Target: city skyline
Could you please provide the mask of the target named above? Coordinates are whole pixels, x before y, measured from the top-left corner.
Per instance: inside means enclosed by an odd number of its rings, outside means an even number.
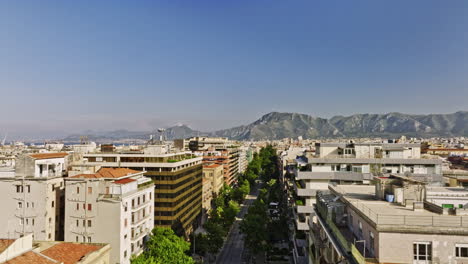
[[[4,48],[0,52],[0,83],[2,94],[0,135],[67,134],[89,130],[102,131],[120,129],[138,131],[171,126],[182,123],[202,131],[210,131],[247,124],[272,111],[304,113],[320,117],[361,113],[379,113],[396,112],[420,114],[466,111],[467,81],[468,38],[463,30],[468,26],[467,3],[463,1],[440,2],[434,1],[393,1],[389,3],[368,1],[348,3],[328,1],[323,3],[300,1],[295,3],[255,1],[233,3],[224,1],[183,1],[124,3],[95,3],[31,2],[27,4],[9,1],[0,3],[0,28],[4,33],[0,38]]]

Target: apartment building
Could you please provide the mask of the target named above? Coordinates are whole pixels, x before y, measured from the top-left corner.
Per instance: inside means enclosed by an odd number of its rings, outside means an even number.
[[[31,234],[26,235],[26,236],[15,239],[0,239],[0,263],[17,264],[111,264],[109,256],[110,248],[109,244],[95,243],[73,243],[54,241],[34,241]]]
[[[193,151],[196,155],[203,156],[203,164],[210,164],[214,163],[222,165],[224,169],[224,182],[229,185],[232,185],[236,183],[240,170],[240,153],[239,144],[222,137],[194,137],[189,140],[189,149]]]
[[[468,214],[465,208],[444,208],[429,201],[425,198],[425,183],[399,176],[387,178],[377,179],[377,186],[353,185],[329,185],[329,191],[318,191],[317,196],[316,213],[318,221],[309,223],[310,227],[308,250],[310,263],[442,263],[467,263],[468,253]]]
[[[63,176],[66,165],[66,159],[67,153],[40,153],[38,154],[25,154],[18,157],[15,162],[15,173],[4,174],[0,179],[0,208],[2,208],[2,213],[0,216],[0,237],[13,239],[31,234],[35,240],[50,241],[63,239],[63,189],[64,191]]]
[[[219,164],[214,163],[212,164],[203,165],[203,178],[209,179],[212,184],[212,189],[213,193],[217,195],[220,191],[222,188],[224,184],[224,170],[223,166]]]
[[[202,223],[203,225],[206,221],[210,212],[212,207],[211,205],[213,197],[212,180],[208,178],[203,177],[202,182],[203,182],[202,191],[203,189],[202,196]]]
[[[110,259],[112,263],[129,264],[131,256],[138,255],[143,251],[144,243],[148,238],[154,226],[154,185],[150,178],[145,177],[142,172],[124,168],[101,168],[96,174],[80,174],[65,179],[65,241],[89,243],[108,243],[111,247]]]
[[[202,207],[202,157],[196,157],[190,152],[168,152],[166,146],[156,145],[149,145],[138,149],[88,153],[83,155],[85,161],[84,165],[96,165],[109,168],[127,168],[135,170],[144,171],[144,175],[152,179],[155,185],[154,190],[154,225],[156,226],[173,228],[177,233],[186,235],[190,234],[199,223]]]
[[[345,184],[368,184],[372,180],[374,175],[394,174],[403,175],[435,185],[442,185],[442,162],[439,158],[434,159],[422,158],[420,152],[420,144],[406,143],[315,143],[315,155],[311,152],[306,152],[308,155],[298,158],[297,161],[299,168],[294,172],[295,178],[294,186],[296,191],[296,195],[303,201],[302,204],[297,206],[296,218],[296,223],[299,230],[308,230],[308,225],[309,217],[312,213],[315,200],[316,192],[320,190],[327,190],[330,183]]]

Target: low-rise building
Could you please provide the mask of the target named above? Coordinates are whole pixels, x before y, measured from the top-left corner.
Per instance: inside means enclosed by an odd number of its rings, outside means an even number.
[[[70,242],[107,243],[111,245],[111,263],[129,264],[131,256],[140,254],[143,250],[145,242],[148,238],[154,226],[154,185],[151,179],[143,176],[144,172],[121,168],[103,168],[94,174],[80,174],[65,179],[65,240]]]
[[[95,243],[74,243],[55,241],[34,241],[31,234],[15,239],[0,239],[0,263],[11,264],[111,264],[109,256],[110,248],[109,244]]]

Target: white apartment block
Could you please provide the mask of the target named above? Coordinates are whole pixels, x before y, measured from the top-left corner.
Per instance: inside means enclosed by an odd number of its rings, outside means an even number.
[[[422,158],[420,152],[420,144],[408,143],[316,143],[316,150],[315,154],[298,159],[298,164],[305,164],[296,171],[296,182],[295,186],[297,195],[304,200],[303,206],[298,204],[296,222],[299,230],[308,230],[308,226],[307,222],[310,216],[313,212],[313,205],[315,201],[316,192],[322,190],[327,190],[330,183],[343,184],[368,184],[373,177],[386,174],[404,175],[434,185],[440,185],[442,182],[442,161],[439,159],[432,159]]]
[[[111,245],[110,263],[129,264],[132,255],[139,255],[143,250],[144,243],[148,238],[154,226],[154,185],[150,178],[144,177],[142,172],[124,168],[103,168],[94,174],[81,174],[65,179],[65,241],[74,242],[101,243],[107,243]]]
[[[32,234],[34,240],[51,241],[62,239],[62,226],[61,213],[63,209],[61,202],[64,187],[62,175],[64,171],[67,153],[42,153],[40,154],[28,154],[19,156],[16,161],[15,173],[0,178],[0,208],[2,208],[2,213],[0,216],[0,237],[4,238],[13,239]]]

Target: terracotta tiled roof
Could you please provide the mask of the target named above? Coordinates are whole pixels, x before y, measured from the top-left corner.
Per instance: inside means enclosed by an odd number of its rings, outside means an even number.
[[[36,253],[32,251],[28,251],[28,252],[9,260],[3,263],[6,264],[33,264],[31,263],[38,264],[56,264],[60,263],[59,261],[55,261]]]
[[[61,152],[59,153],[45,153],[29,154],[29,156],[35,159],[45,159],[58,158],[62,158],[68,155],[68,153],[65,153]]]
[[[2,252],[12,244],[15,240],[13,239],[0,239],[0,253]]]
[[[70,243],[59,243],[41,252],[42,254],[65,264],[74,264],[81,260],[84,257],[89,254],[102,248],[102,246],[86,244]]]
[[[125,184],[136,181],[135,179],[126,178],[124,179],[118,180],[113,183],[120,184]]]
[[[93,174],[81,174],[70,177],[73,178],[120,178],[126,176],[130,174],[134,174],[140,172],[140,171],[133,170],[125,168],[101,168],[97,173]]]

